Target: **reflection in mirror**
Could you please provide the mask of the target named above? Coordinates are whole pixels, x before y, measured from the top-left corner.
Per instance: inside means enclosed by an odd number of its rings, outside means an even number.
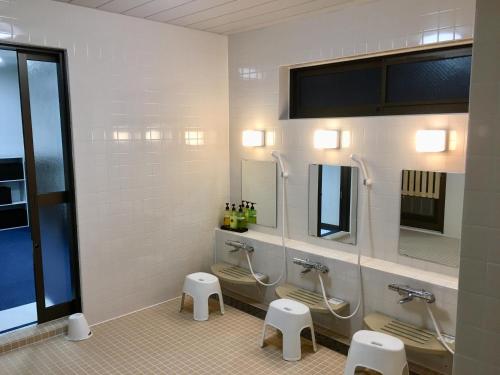
[[[276,216],[277,206],[276,200],[277,192],[277,166],[275,162],[269,161],[264,161],[242,160],[242,196],[242,200],[246,202],[253,202],[256,210],[256,224],[271,227],[276,227],[277,220]]]
[[[409,170],[402,170],[401,195],[400,228],[399,250],[401,255],[437,263],[458,268],[460,245],[465,176],[462,174]]]
[[[315,164],[309,165],[309,235],[329,240],[350,244],[356,244],[357,218],[357,200],[358,178],[358,168],[353,167]]]

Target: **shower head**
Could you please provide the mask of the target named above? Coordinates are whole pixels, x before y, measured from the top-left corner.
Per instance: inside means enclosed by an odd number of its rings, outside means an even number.
[[[275,159],[277,159],[279,166],[280,166],[281,174],[283,178],[287,178],[289,174],[287,168],[286,170],[285,165],[283,161],[281,153],[278,151],[274,150],[271,154]]]
[[[363,175],[363,179],[364,185],[368,187],[372,185],[373,182],[371,178],[369,178],[369,177],[365,163],[363,159],[363,158],[356,154],[351,154],[350,157],[353,161],[360,165]]]

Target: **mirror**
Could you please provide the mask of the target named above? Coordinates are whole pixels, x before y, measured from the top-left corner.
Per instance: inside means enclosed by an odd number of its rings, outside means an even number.
[[[309,165],[309,235],[329,240],[350,244],[356,244],[357,216],[358,168],[354,167],[316,164]]]
[[[271,227],[277,227],[277,219],[276,215],[277,209],[277,163],[270,161],[264,161],[242,160],[242,194],[241,196],[243,201],[253,203],[257,213],[256,220],[256,224]]]
[[[459,261],[462,218],[465,178],[464,174],[409,170],[403,170],[401,184],[400,234],[399,239],[399,251],[401,255],[441,264],[452,267],[459,267]]]

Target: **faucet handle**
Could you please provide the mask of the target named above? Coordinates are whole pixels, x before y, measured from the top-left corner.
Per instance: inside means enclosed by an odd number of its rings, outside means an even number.
[[[398,302],[405,303],[411,301],[415,298],[422,300],[428,303],[432,303],[435,302],[435,297],[433,293],[422,289],[417,289],[413,288],[408,285],[396,284],[391,284],[387,286],[391,290],[396,291],[399,295],[405,297]]]

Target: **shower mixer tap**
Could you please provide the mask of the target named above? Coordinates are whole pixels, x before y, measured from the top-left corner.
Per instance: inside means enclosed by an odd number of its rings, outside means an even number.
[[[251,246],[239,241],[227,240],[225,242],[226,245],[231,246],[234,248],[228,251],[233,252],[237,252],[241,250],[243,250],[249,252],[253,252],[254,250],[253,246]]]
[[[415,298],[423,300],[428,303],[432,303],[435,302],[435,297],[433,293],[422,289],[416,289],[411,287],[407,285],[397,284],[391,284],[387,286],[391,290],[396,291],[399,295],[403,297],[399,302],[400,304],[404,304],[411,301]]]
[[[319,271],[322,273],[327,273],[329,272],[329,268],[325,265],[321,263],[317,262],[313,262],[308,259],[293,258],[293,262],[294,264],[301,265],[304,269],[301,273],[301,274],[305,274],[309,272],[314,269]]]

